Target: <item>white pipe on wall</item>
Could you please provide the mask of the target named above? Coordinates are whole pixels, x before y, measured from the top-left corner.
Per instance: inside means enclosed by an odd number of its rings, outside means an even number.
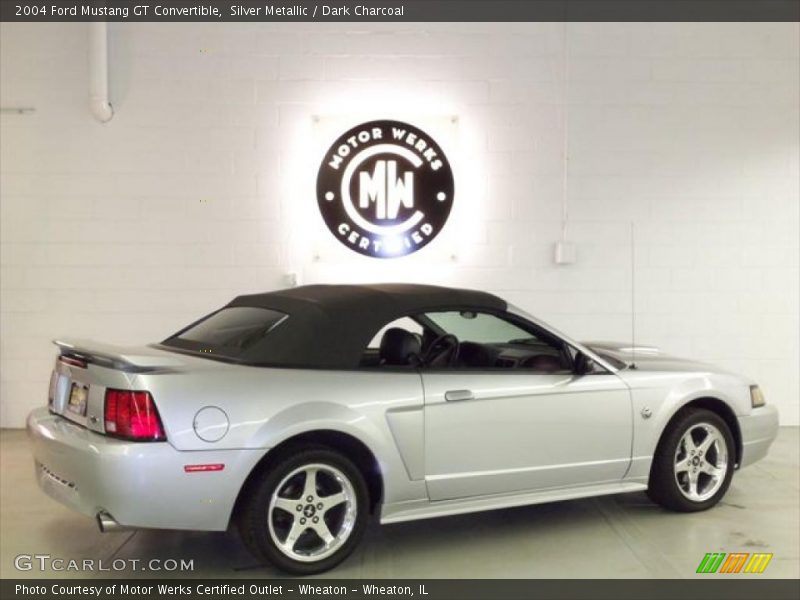
[[[108,84],[108,47],[107,22],[91,22],[89,26],[89,75],[90,79],[89,100],[90,110],[97,120],[104,123],[109,121],[113,117],[114,111],[109,101]]]

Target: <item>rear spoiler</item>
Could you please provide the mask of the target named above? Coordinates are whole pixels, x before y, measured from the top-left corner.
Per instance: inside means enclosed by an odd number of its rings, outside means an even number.
[[[128,348],[81,339],[52,340],[59,347],[62,356],[72,357],[93,364],[127,372],[139,373],[169,370],[186,364],[178,357],[154,350],[147,352],[148,348]]]

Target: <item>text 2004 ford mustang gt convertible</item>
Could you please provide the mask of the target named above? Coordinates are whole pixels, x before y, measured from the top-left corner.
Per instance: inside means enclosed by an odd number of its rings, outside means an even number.
[[[728,489],[734,470],[763,458],[777,433],[777,413],[752,382],[705,365],[667,357],[652,349],[630,349],[608,344],[579,344],[493,295],[474,291],[400,284],[355,286],[313,286],[240,297],[157,345],[128,349],[81,341],[60,341],[47,407],[33,411],[28,420],[40,486],[50,495],[81,513],[96,516],[102,529],[130,527],[225,530],[233,518],[252,553],[292,573],[315,573],[332,567],[348,555],[361,538],[371,511],[386,523],[589,496],[647,490],[653,500],[674,511],[699,511],[715,505]]]

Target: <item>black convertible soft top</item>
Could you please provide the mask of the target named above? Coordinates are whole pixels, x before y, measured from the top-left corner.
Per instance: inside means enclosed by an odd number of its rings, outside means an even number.
[[[264,342],[256,345],[246,358],[248,363],[280,366],[341,369],[357,368],[368,343],[379,330],[394,319],[429,311],[478,309],[501,311],[508,307],[505,301],[491,294],[477,291],[416,284],[373,284],[369,285],[308,285],[272,292],[238,296],[226,306],[233,307],[262,307],[286,313],[290,317],[268,334]]]

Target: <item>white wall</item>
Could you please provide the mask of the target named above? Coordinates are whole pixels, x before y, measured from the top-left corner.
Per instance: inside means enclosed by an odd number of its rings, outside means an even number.
[[[35,105],[34,116],[3,115],[0,160],[2,220],[2,338],[0,424],[16,428],[31,408],[43,404],[54,351],[48,340],[64,333],[128,344],[158,340],[239,293],[283,287],[283,273],[296,270],[304,281],[409,280],[459,284],[496,291],[581,339],[628,339],[630,330],[630,221],[636,222],[637,340],[746,373],[762,383],[769,400],[780,406],[785,424],[798,424],[798,239],[798,38],[798,24],[569,24],[551,24],[365,25],[111,24],[111,86],[116,115],[107,126],[93,121],[87,110],[87,24],[1,24],[2,106]],[[456,221],[446,251],[430,248],[404,260],[381,262],[343,253],[313,257],[331,238],[320,239],[312,188],[319,157],[308,144],[311,115],[349,113],[354,121],[376,112],[384,114],[459,115]],[[573,267],[555,267],[549,257],[560,230],[564,93],[569,118],[568,236],[578,244],[579,260]]]

